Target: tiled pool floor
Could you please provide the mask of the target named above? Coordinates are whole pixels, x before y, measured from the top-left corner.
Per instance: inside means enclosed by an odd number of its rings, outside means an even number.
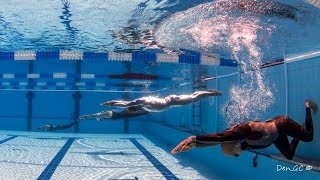
[[[41,133],[13,132],[0,131],[0,179],[59,179],[115,179],[189,179],[207,179],[200,175],[198,171],[190,167],[184,167],[180,165],[180,161],[144,136],[137,134],[110,134],[106,135]]]

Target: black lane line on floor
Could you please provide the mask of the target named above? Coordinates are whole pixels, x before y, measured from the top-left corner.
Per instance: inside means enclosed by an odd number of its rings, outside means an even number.
[[[38,180],[49,180],[52,176],[56,169],[59,165],[61,161],[64,157],[66,153],[72,144],[74,142],[75,138],[70,138],[60,150],[47,166],[40,175],[37,179]]]
[[[145,148],[134,138],[130,138],[130,140],[141,152],[160,172],[167,180],[178,180],[178,178],[165,166],[158,160]]]

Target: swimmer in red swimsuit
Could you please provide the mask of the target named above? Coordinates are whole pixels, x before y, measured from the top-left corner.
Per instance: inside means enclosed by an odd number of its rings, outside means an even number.
[[[313,125],[310,107],[311,107],[315,113],[317,110],[317,105],[308,100],[306,102],[306,110],[305,127],[297,123],[290,118],[282,115],[275,117],[272,119],[264,122],[260,121],[252,121],[239,124],[227,129],[220,133],[210,134],[206,135],[192,136],[184,140],[174,148],[171,152],[173,154],[188,150],[193,147],[200,147],[211,146],[220,144],[225,154],[239,156],[242,150],[251,149],[258,149],[265,148],[273,144],[277,147],[282,154],[288,159],[292,159],[300,139],[305,142],[311,142],[313,139]],[[289,144],[288,136],[293,137],[292,141]]]
[[[141,105],[135,105],[137,106],[132,106],[125,108],[121,111],[115,111],[107,110],[103,111],[93,114],[81,115],[79,118],[72,122],[68,124],[61,125],[57,125],[47,124],[37,128],[37,130],[44,131],[49,131],[64,130],[72,127],[75,125],[80,123],[80,121],[90,119],[95,119],[99,121],[110,120],[115,120],[132,118],[144,115],[149,114],[149,112],[144,110]]]

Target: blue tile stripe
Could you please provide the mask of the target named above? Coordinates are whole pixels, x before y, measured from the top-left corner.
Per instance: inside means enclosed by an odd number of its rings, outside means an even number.
[[[197,64],[201,64],[201,53],[196,51],[185,49],[181,48],[183,49],[179,49],[185,53],[186,54],[180,54],[179,57],[179,63]]]
[[[156,58],[157,58],[155,53],[141,52],[133,52],[132,55],[132,61],[135,62],[143,62],[141,61],[148,62],[156,62]]]
[[[131,57],[125,61],[140,62],[163,62],[163,59],[158,59],[157,54],[162,54],[162,53],[143,51],[136,51],[131,53],[117,52],[93,52],[71,51],[61,50],[59,51],[45,51],[41,52],[31,51],[2,52],[0,52],[0,61],[12,61],[16,60],[23,61],[27,60],[48,61],[73,60],[82,60],[90,62],[95,61],[101,61],[105,60],[114,61],[123,61],[124,55],[132,55],[124,58]],[[217,56],[205,62],[200,52],[185,49],[181,49],[181,53],[179,53],[175,60],[166,61],[166,62],[175,63],[200,64],[208,64],[224,66],[236,66],[238,65],[237,61],[229,59],[224,59]],[[110,55],[113,54],[113,56]]]
[[[12,136],[10,137],[0,141],[0,144],[4,143],[13,139],[19,136]]]
[[[36,60],[40,60],[51,61],[58,60],[59,58],[59,51],[50,51],[52,52],[48,51],[50,52],[36,52]]]
[[[38,180],[49,180],[52,176],[58,166],[68,150],[72,144],[74,142],[75,138],[71,138],[67,140],[67,141],[64,145],[56,155],[47,166],[37,179]]]
[[[130,138],[130,140],[144,155],[160,172],[166,179],[174,180],[174,179],[178,180],[178,178],[166,167],[158,160],[145,148],[134,138]]]
[[[233,60],[226,59],[224,58],[220,58],[220,66],[236,67],[238,66],[238,65],[237,61]]]

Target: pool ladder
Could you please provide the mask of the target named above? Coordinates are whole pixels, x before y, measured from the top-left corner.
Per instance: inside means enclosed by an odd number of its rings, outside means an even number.
[[[194,101],[192,104],[192,131],[196,134],[203,134],[204,132],[201,126],[202,122],[202,108],[203,110],[202,100],[197,100],[199,101]],[[201,67],[194,67],[192,70],[193,79],[192,88],[193,92],[200,90],[203,90],[207,88],[206,82],[201,81],[202,77],[204,77],[205,69],[200,66]]]

